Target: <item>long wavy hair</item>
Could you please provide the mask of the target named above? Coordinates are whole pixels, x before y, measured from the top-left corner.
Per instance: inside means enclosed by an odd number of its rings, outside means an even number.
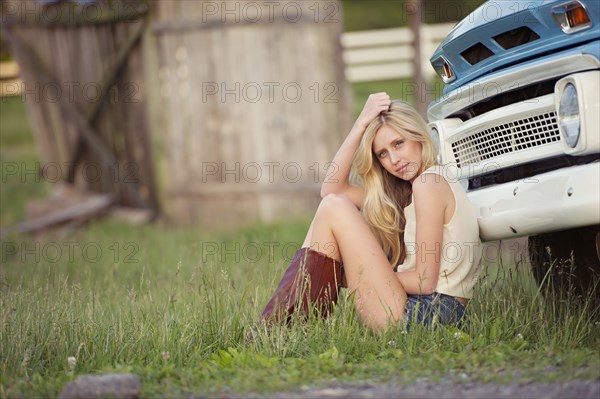
[[[375,236],[380,243],[390,262],[393,267],[405,260],[406,254],[406,248],[404,240],[404,232],[406,221],[403,209],[410,204],[412,193],[411,183],[398,178],[385,170],[372,148],[375,136],[379,129],[384,125],[391,127],[407,139],[420,142],[422,149],[422,165],[417,174],[436,164],[436,148],[427,131],[426,123],[414,108],[402,101],[394,100],[390,106],[389,111],[383,112],[369,124],[363,136],[353,161],[354,174],[365,191],[365,199],[362,209],[363,215]]]

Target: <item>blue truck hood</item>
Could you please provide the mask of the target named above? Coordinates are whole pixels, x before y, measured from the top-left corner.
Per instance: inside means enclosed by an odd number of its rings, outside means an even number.
[[[600,0],[579,0],[589,13],[592,23],[592,28],[572,34],[565,34],[552,16],[552,7],[565,3],[567,0],[512,0],[510,1],[488,1],[474,11],[453,28],[431,57],[432,62],[441,56],[450,64],[456,76],[455,80],[445,85],[443,93],[447,93],[481,76],[501,69],[582,43],[600,39]],[[495,38],[504,33],[512,31],[519,28],[534,32],[539,38],[509,49],[503,48]],[[464,53],[473,48],[482,49],[488,53],[488,57],[471,65]]]

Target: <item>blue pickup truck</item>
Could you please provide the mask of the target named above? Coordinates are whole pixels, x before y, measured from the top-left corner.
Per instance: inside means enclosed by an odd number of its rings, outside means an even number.
[[[443,95],[427,107],[430,132],[439,145],[439,162],[459,170],[461,182],[478,210],[482,240],[499,240],[528,236],[528,257],[538,282],[553,281],[550,286],[561,289],[586,289],[598,279],[600,268],[600,0],[497,0],[487,2],[455,26],[431,58],[432,65],[444,83]]]

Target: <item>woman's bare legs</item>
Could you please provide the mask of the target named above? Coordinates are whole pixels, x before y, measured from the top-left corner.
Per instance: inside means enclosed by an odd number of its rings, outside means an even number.
[[[406,292],[397,278],[381,247],[375,238],[360,212],[352,202],[344,196],[332,194],[325,197],[321,202],[310,227],[303,245],[337,260],[342,260],[349,291],[355,292],[355,306],[361,318],[366,325],[375,329],[384,329],[390,325],[397,325],[403,316],[406,303]]]

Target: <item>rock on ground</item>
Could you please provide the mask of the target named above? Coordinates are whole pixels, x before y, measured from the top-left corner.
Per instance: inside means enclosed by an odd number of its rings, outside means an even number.
[[[105,398],[122,399],[134,399],[138,398],[141,386],[141,380],[139,376],[135,374],[121,373],[123,374],[85,375],[80,377],[66,384],[58,398],[61,399],[101,399]]]

